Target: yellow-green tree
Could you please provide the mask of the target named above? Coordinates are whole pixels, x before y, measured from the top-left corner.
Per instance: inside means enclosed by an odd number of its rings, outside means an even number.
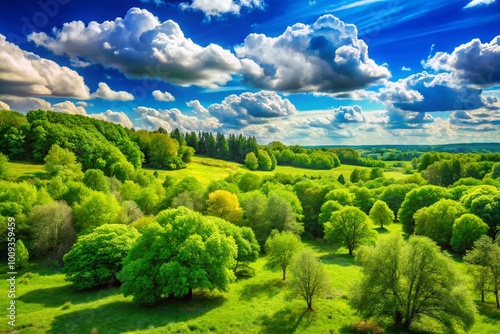
[[[210,192],[207,202],[207,214],[211,216],[215,216],[226,220],[232,223],[239,223],[241,220],[243,215],[243,211],[239,203],[238,198],[235,194],[225,190],[217,190],[211,193]]]

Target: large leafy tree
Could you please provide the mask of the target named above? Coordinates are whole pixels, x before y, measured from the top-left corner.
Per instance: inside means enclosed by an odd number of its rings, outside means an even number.
[[[309,249],[303,249],[295,257],[292,264],[291,269],[292,276],[291,279],[290,287],[293,293],[306,301],[309,310],[312,310],[312,304],[313,298],[318,297],[327,292],[330,286],[328,278],[322,263],[317,259],[313,251]]]
[[[376,233],[369,227],[369,217],[362,211],[359,208],[351,206],[347,206],[337,211],[332,213],[329,221],[325,225],[325,239],[331,242],[336,246],[343,246],[348,249],[349,255],[353,255],[353,251],[360,246],[364,244],[369,244],[373,243],[376,237]]]
[[[384,224],[387,225],[391,224],[394,220],[394,215],[392,211],[387,205],[386,203],[380,200],[377,200],[374,204],[369,213],[369,215],[372,220],[375,224],[379,224],[382,229],[384,226]]]
[[[77,162],[75,154],[70,151],[63,148],[56,144],[54,144],[50,149],[47,155],[44,159],[45,163],[45,169],[51,176],[60,175],[66,177],[75,178],[81,176],[81,165]]]
[[[278,232],[277,230],[273,230],[273,231],[265,243],[265,250],[267,254],[267,260],[266,267],[272,270],[282,270],[282,279],[286,281],[286,273],[287,269],[292,262],[294,256],[302,246],[300,239],[297,235],[291,232],[287,231]]]
[[[132,295],[134,301],[143,304],[153,304],[159,301],[162,297],[175,296],[191,296],[194,289],[201,288],[211,290],[215,289],[226,291],[235,278],[233,270],[235,267],[237,255],[237,247],[233,239],[220,232],[217,226],[211,219],[181,206],[180,208],[165,210],[156,215],[156,221],[141,230],[142,234],[124,261],[124,266],[118,277],[122,283],[121,290],[125,296]]]
[[[464,261],[473,266],[479,267],[480,268],[475,272],[483,277],[475,277],[476,287],[481,286],[482,300],[484,302],[484,292],[487,287],[495,294],[497,309],[500,309],[499,293],[500,287],[500,240],[493,241],[489,236],[484,235],[475,242],[472,250],[468,251],[464,257]],[[476,284],[480,282],[483,284]]]
[[[432,319],[442,325],[445,330],[453,332],[460,328],[466,330],[470,329],[474,323],[477,311],[467,288],[465,281],[454,268],[453,262],[449,255],[440,252],[439,247],[431,240],[426,237],[418,236],[412,236],[407,243],[397,234],[381,241],[376,247],[366,247],[359,250],[357,258],[362,267],[363,275],[362,280],[354,286],[351,304],[364,318],[391,319],[398,330],[407,331],[414,321]]]
[[[241,220],[243,215],[243,211],[239,203],[238,198],[235,194],[225,190],[217,190],[211,193],[210,192],[207,202],[207,214],[213,216],[219,217],[228,221],[232,223],[239,223]]]
[[[415,222],[415,234],[423,235],[428,237],[435,241],[439,246],[449,246],[452,235],[453,225],[456,219],[457,219],[466,212],[465,208],[458,202],[446,199],[442,199],[437,202],[427,207],[422,208],[417,211],[414,216]]]
[[[450,197],[450,195],[446,188],[439,187],[437,186],[427,185],[412,190],[408,192],[398,212],[398,217],[403,226],[403,231],[409,234],[413,233],[415,226],[414,214],[421,208],[429,206],[433,204],[441,199]]]
[[[119,222],[121,208],[119,203],[115,197],[101,192],[92,191],[88,196],[82,199],[81,203],[74,205],[73,214],[75,225],[78,231],[86,233],[90,232],[94,228],[104,224],[113,224]]]
[[[118,224],[106,224],[97,228],[91,233],[79,237],[77,241],[63,259],[64,264],[63,271],[66,275],[67,280],[73,282],[76,288],[80,290],[86,289],[105,284],[112,284],[116,279],[116,275],[122,268],[122,264],[123,260],[139,236],[139,232],[133,228]]]
[[[465,214],[456,219],[453,225],[453,230],[451,239],[450,243],[453,249],[458,252],[464,252],[467,250],[472,248],[474,242],[479,239],[482,235],[486,234],[488,230],[488,225],[483,222],[482,219],[472,214]]]

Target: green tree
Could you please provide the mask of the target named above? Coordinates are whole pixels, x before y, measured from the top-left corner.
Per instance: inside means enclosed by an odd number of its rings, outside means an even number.
[[[340,189],[336,189],[332,190],[326,194],[325,198],[325,201],[333,200],[338,202],[342,205],[345,206],[349,206],[353,205],[355,199],[355,195],[349,192],[347,189],[342,188]]]
[[[258,154],[258,164],[260,169],[265,171],[269,171],[272,170],[272,162],[271,158],[268,153],[264,150],[259,149]]]
[[[173,296],[192,296],[192,290],[198,288],[211,290],[215,289],[227,291],[229,286],[235,279],[233,270],[236,264],[237,248],[233,238],[225,236],[209,218],[188,209],[182,207],[162,211],[156,217],[156,221],[142,230],[142,235],[137,241],[125,259],[123,269],[118,275],[118,279],[122,282],[121,291],[126,296],[132,295],[134,301],[143,304],[154,304],[164,297]]]
[[[245,156],[244,163],[246,167],[250,170],[254,171],[255,170],[259,167],[259,161],[257,158],[257,157],[254,152],[250,152]]]
[[[369,213],[369,215],[373,222],[378,225],[382,228],[386,225],[387,225],[391,224],[394,220],[394,215],[392,210],[388,207],[386,203],[380,200],[377,200],[374,204]]]
[[[15,263],[17,268],[21,269],[25,267],[28,263],[29,255],[29,253],[27,249],[21,239],[18,239],[15,244]]]
[[[207,215],[219,217],[228,221],[235,224],[240,222],[243,215],[243,211],[239,203],[238,198],[235,194],[225,190],[217,190],[211,193],[210,192],[207,202]]]
[[[469,249],[471,249],[475,241],[479,239],[483,234],[486,234],[489,228],[488,225],[483,222],[482,219],[472,214],[464,214],[456,219],[453,225],[453,230],[450,244],[455,251],[462,253]]]
[[[393,212],[396,218],[401,206],[405,199],[407,193],[413,189],[419,187],[415,184],[411,183],[409,184],[394,184],[390,185],[380,194],[379,199],[385,202],[388,206]]]
[[[427,207],[422,208],[417,211],[414,216],[415,222],[415,234],[423,235],[428,237],[435,241],[439,246],[449,246],[453,231],[453,225],[456,219],[465,213],[466,213],[466,209],[458,202],[446,199],[442,199],[437,202]]]
[[[305,248],[295,255],[291,268],[291,273],[292,273],[290,285],[293,294],[305,300],[309,310],[313,310],[312,305],[313,298],[319,297],[326,293],[329,290],[330,286],[328,278],[322,263],[317,259],[313,251]]]
[[[251,228],[254,232],[259,245],[263,246],[270,232],[266,223],[265,211],[267,206],[267,198],[264,194],[256,190],[246,193],[240,195],[240,200],[241,206],[243,210],[243,219],[241,225]]]
[[[329,221],[331,216],[333,212],[338,211],[343,207],[339,202],[333,200],[329,200],[324,203],[321,207],[320,213],[318,219],[319,224],[321,225],[324,230],[324,224]]]
[[[288,267],[292,262],[294,255],[299,251],[302,246],[300,239],[297,235],[291,232],[287,231],[278,232],[277,230],[273,230],[273,231],[265,243],[265,249],[267,256],[266,268],[273,270],[282,270],[282,279],[286,281],[286,271]]]
[[[398,212],[398,217],[403,226],[403,231],[411,235],[414,231],[415,225],[414,214],[421,208],[429,206],[433,204],[441,199],[450,197],[448,191],[444,188],[436,186],[426,185],[412,190],[408,192]]]
[[[5,177],[7,175],[8,169],[8,157],[1,153],[0,154],[0,179]]]
[[[73,212],[75,226],[79,232],[87,233],[90,232],[97,227],[104,224],[114,224],[119,222],[119,216],[121,208],[116,198],[97,191],[93,191],[79,203],[74,205]]]
[[[33,223],[30,226],[30,233],[32,237],[31,249],[34,256],[41,258],[47,258],[51,259],[62,260],[64,254],[68,252],[76,239],[76,232],[73,225],[72,214],[72,209],[63,201],[59,201],[43,205],[34,206],[29,215],[29,221]]]
[[[46,157],[44,158],[45,164],[44,168],[51,176],[60,175],[64,177],[75,178],[79,177],[81,173],[81,165],[77,163],[76,156],[71,152],[63,148],[56,144],[54,144],[50,149]]]
[[[247,172],[242,175],[240,181],[239,179],[238,185],[239,189],[244,192],[247,192],[259,189],[262,183],[262,179],[258,174],[254,173]]]
[[[269,193],[265,210],[265,216],[268,229],[268,233],[272,230],[276,229],[279,231],[290,231],[299,234],[303,232],[303,225],[297,222],[297,213],[292,205],[290,200],[281,193],[273,191],[274,192]]]
[[[360,181],[361,179],[361,177],[360,170],[356,168],[351,172],[350,179],[350,180],[352,183],[356,183]]]
[[[109,182],[107,177],[105,176],[103,171],[96,169],[89,169],[85,171],[83,179],[83,183],[88,187],[93,190],[100,191],[105,193],[109,193]]]
[[[473,326],[477,312],[464,280],[455,269],[453,261],[449,255],[441,252],[434,242],[426,237],[412,235],[407,243],[400,235],[394,235],[382,240],[376,247],[367,247],[360,249],[356,258],[361,265],[363,275],[361,281],[354,286],[351,300],[351,304],[363,318],[391,319],[398,330],[407,332],[414,321],[425,321],[427,317],[434,320],[442,325],[445,331],[456,332],[459,328],[467,331]]]
[[[117,280],[116,275],[122,268],[123,260],[130,250],[139,236],[139,232],[135,229],[124,225],[114,224],[106,224],[96,228],[92,233],[80,236],[69,252],[63,258],[64,265],[63,270],[66,276],[66,280],[73,282],[76,288],[80,290],[87,289],[106,284],[111,284]]]
[[[235,273],[240,262],[253,262],[258,259],[260,247],[255,237],[254,232],[250,228],[246,227],[240,227],[236,226],[225,220],[217,217],[211,217],[210,220],[216,224],[220,232],[221,232],[228,237],[232,237],[236,244],[238,250],[236,260],[236,264],[234,270]]]
[[[500,285],[500,243],[498,239],[495,243],[489,236],[484,235],[474,242],[474,246],[472,250],[468,251],[464,257],[464,261],[471,265],[481,267],[484,269],[479,271],[484,277],[478,281],[483,280],[485,284],[482,287],[482,301],[484,301],[484,294],[485,286],[489,286],[495,296],[497,309],[500,309],[499,293]]]
[[[343,185],[346,183],[346,182],[345,178],[343,174],[340,174],[337,179],[337,181]]]
[[[329,222],[325,223],[325,239],[333,243],[337,246],[344,246],[348,249],[349,255],[353,255],[353,251],[361,245],[374,243],[377,234],[369,228],[369,217],[362,211],[359,208],[351,206],[345,206],[344,208],[332,213]]]
[[[498,162],[493,165],[491,173],[491,177],[492,179],[496,179],[500,177],[500,162]]]
[[[374,180],[380,177],[382,177],[384,176],[383,169],[378,167],[377,167],[370,169],[370,177],[369,175],[370,180]]]

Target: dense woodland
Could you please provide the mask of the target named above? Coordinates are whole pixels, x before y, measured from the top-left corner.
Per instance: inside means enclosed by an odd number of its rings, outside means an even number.
[[[253,137],[207,133],[130,130],[114,124],[86,117],[38,110],[24,114],[0,110],[0,210],[1,248],[8,249],[8,216],[16,219],[16,254],[19,267],[34,262],[55,261],[77,290],[95,289],[116,282],[124,296],[130,296],[139,304],[156,304],[169,298],[190,298],[195,290],[228,290],[237,277],[238,269],[265,256],[267,268],[279,271],[283,280],[289,280],[291,293],[304,300],[309,310],[314,310],[314,300],[328,293],[330,283],[322,264],[310,250],[303,250],[302,240],[324,239],[333,252],[354,256],[364,275],[348,292],[351,307],[364,319],[378,320],[383,327],[407,330],[418,321],[432,321],[448,331],[468,330],[473,326],[477,312],[472,296],[493,296],[499,309],[500,269],[500,163],[500,153],[461,153],[402,151],[393,149],[385,155],[365,154],[351,148],[304,148],[275,142],[260,146]],[[186,168],[195,154],[245,164],[241,170],[205,186],[194,177],[158,179],[157,170]],[[254,170],[270,171],[281,165],[324,170],[337,168],[343,164],[359,166],[349,175],[316,178],[278,173],[263,176]],[[7,161],[27,161],[43,163],[45,172],[35,178],[15,178]],[[401,224],[404,233],[379,240],[378,234],[391,224]],[[398,180],[386,177],[387,161],[398,160],[394,165],[407,175]],[[468,277],[463,277],[455,271],[450,253],[467,263]]]

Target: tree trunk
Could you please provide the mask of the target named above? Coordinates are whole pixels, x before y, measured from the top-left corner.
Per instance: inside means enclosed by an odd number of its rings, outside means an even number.
[[[239,262],[237,261],[236,260],[236,265],[234,269],[234,272],[235,274],[238,267]]]
[[[395,315],[394,314],[394,319],[395,327],[401,329],[402,327],[403,322],[403,318],[401,312],[397,311]]]
[[[354,255],[353,254],[353,247],[349,246],[348,251],[350,256]]]
[[[486,302],[484,300],[484,294],[485,296],[484,290],[481,290],[481,303],[482,303]]]
[[[495,293],[496,301],[496,305],[497,309],[500,309],[500,305],[499,300],[498,290],[496,290]]]
[[[310,311],[314,310],[312,308],[312,300],[308,300],[307,302],[308,308],[308,310],[312,310]]]
[[[184,296],[185,297],[183,299],[187,300],[191,300],[193,297],[193,293],[192,288],[190,288],[188,294]]]
[[[286,268],[287,267],[283,268],[283,276],[282,280],[286,280]]]

